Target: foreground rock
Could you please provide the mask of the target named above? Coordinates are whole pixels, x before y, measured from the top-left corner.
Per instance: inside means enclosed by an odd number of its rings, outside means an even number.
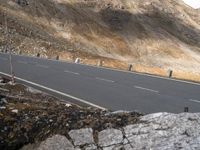
[[[85,128],[87,129],[74,130],[70,131],[69,134],[73,141],[74,141],[74,145],[77,146],[83,145],[86,144],[94,144],[93,134],[93,130],[90,128]]]
[[[53,145],[54,150],[61,150],[59,149],[67,150],[82,149],[93,150],[97,149],[102,150],[138,150],[143,149],[147,150],[151,149],[156,150],[174,150],[178,149],[189,150],[189,149],[198,150],[200,147],[200,113],[196,114],[183,113],[181,114],[158,113],[156,114],[152,114],[139,118],[143,122],[132,125],[125,126],[121,128],[111,128],[103,130],[97,133],[99,136],[92,136],[96,134],[91,134],[92,129],[86,129],[74,130],[69,132],[70,137],[68,140],[65,136],[55,135],[54,136],[41,143],[35,150],[51,150]],[[31,145],[24,148],[31,150]],[[75,132],[77,134],[71,134]],[[95,142],[93,144],[93,138]],[[86,133],[83,135],[84,131]],[[57,138],[59,137],[60,141]]]
[[[48,140],[43,141],[40,145],[36,144],[24,146],[22,149],[23,150],[35,149],[36,150],[73,150],[74,148],[70,141],[64,136],[58,135],[56,135],[52,137],[47,139]]]

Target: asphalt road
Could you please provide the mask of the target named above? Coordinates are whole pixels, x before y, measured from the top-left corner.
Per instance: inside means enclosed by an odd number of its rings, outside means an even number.
[[[29,57],[12,55],[15,75],[21,78],[41,85],[76,97],[102,107],[113,110],[124,110],[131,111],[135,110],[146,113],[163,112],[171,112],[176,113],[183,112],[184,107],[189,107],[189,112],[200,112],[200,84],[196,84],[162,78],[151,76],[133,73],[119,71],[71,63]],[[0,53],[0,72],[9,73],[9,55]]]

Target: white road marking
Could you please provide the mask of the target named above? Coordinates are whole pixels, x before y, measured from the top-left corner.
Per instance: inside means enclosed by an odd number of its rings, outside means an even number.
[[[98,80],[109,82],[114,83],[115,81],[102,78],[98,77],[95,78]]]
[[[36,66],[43,68],[49,68],[49,66],[37,64]]]
[[[166,80],[170,80],[172,81],[184,83],[196,85],[200,86],[200,83],[190,81],[180,80],[182,79],[168,78],[163,76],[159,76],[151,74],[147,74],[138,72],[132,72],[124,70],[122,70],[111,68],[107,68],[102,66],[100,67],[95,66],[91,65],[83,64],[78,64],[76,65],[87,66],[95,68],[101,68],[106,70],[115,71],[122,72],[130,74],[134,74],[143,76],[147,76],[149,77],[161,79]],[[44,60],[46,58],[34,57],[35,56],[21,55],[13,54],[11,55],[18,56],[27,58],[31,58]],[[65,60],[58,60],[48,59],[48,61],[63,62],[63,63],[76,64],[76,63]],[[8,55],[8,54],[1,52],[0,53],[0,54],[7,55]]]
[[[134,86],[135,88],[148,91],[156,93],[158,93],[160,92],[152,89],[150,89],[138,86]]]
[[[189,101],[193,102],[200,103],[200,100],[198,100],[190,99]]]
[[[74,75],[80,75],[80,73],[74,72],[67,70],[63,71],[66,73],[76,74]]]
[[[23,61],[16,61],[19,63],[24,64],[29,64],[27,62]]]
[[[35,86],[36,86],[43,89],[50,91],[63,96],[71,98],[74,100],[88,105],[94,107],[104,110],[108,110],[105,108],[100,106],[87,101],[80,98],[78,98],[74,96],[58,91],[47,87],[33,82],[20,78],[15,76],[15,79],[19,80],[32,85]],[[2,72],[0,72],[1,75],[2,73],[2,75],[10,77],[10,75]]]

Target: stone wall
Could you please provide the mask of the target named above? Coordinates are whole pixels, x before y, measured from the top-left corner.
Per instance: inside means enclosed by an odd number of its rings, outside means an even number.
[[[131,150],[148,149],[159,150],[189,149],[199,150],[200,146],[200,113],[193,114],[187,113],[178,114],[162,113],[158,113],[156,114],[152,114],[140,117],[141,122],[133,125],[129,125],[119,129],[109,128],[99,132],[94,132],[92,128],[85,128],[76,130],[72,130],[69,132],[67,137],[60,135],[55,135],[38,144],[29,145],[22,148],[22,150],[29,150],[33,149],[40,150],[82,150],[97,150],[95,149],[104,150]]]

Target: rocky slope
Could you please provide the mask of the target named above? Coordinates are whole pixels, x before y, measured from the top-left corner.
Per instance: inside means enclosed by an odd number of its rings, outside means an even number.
[[[89,107],[83,107],[73,104],[66,100],[60,100],[52,96],[42,92],[26,86],[19,84],[10,85],[6,80],[0,78],[0,150],[16,150],[27,144],[36,143],[45,139],[55,134],[59,134],[68,136],[68,132],[71,130],[83,128],[92,128],[94,132],[100,131],[110,127],[114,128],[118,128],[126,125],[133,124],[139,121],[138,119],[142,114],[134,112],[124,112],[112,113],[106,110],[101,110]]]
[[[20,51],[33,54],[39,52],[45,55],[52,56],[58,54],[68,57],[74,57],[74,55],[78,55],[86,57],[90,56],[97,58],[101,57],[117,59],[129,63],[138,63],[165,68],[173,68],[195,72],[199,72],[200,64],[200,14],[198,10],[193,9],[184,4],[182,0],[99,0],[12,0],[0,0],[0,45],[3,49],[7,42],[13,50]],[[9,36],[5,35],[5,14],[8,20]],[[5,40],[9,38],[11,40]]]
[[[200,125],[200,113],[194,114],[184,113],[180,114],[160,113],[152,114],[140,117],[141,122],[133,125],[129,125],[122,128],[109,128],[94,134],[98,136],[93,136],[93,132],[92,128],[86,128],[75,130],[70,130],[68,138],[64,136],[59,135],[55,135],[51,137],[40,143],[29,145],[22,148],[22,150],[61,150],[59,149],[68,150],[142,150],[151,150],[149,149],[158,150],[179,150],[177,149],[186,150],[199,150],[200,144],[200,131],[199,133]]]

